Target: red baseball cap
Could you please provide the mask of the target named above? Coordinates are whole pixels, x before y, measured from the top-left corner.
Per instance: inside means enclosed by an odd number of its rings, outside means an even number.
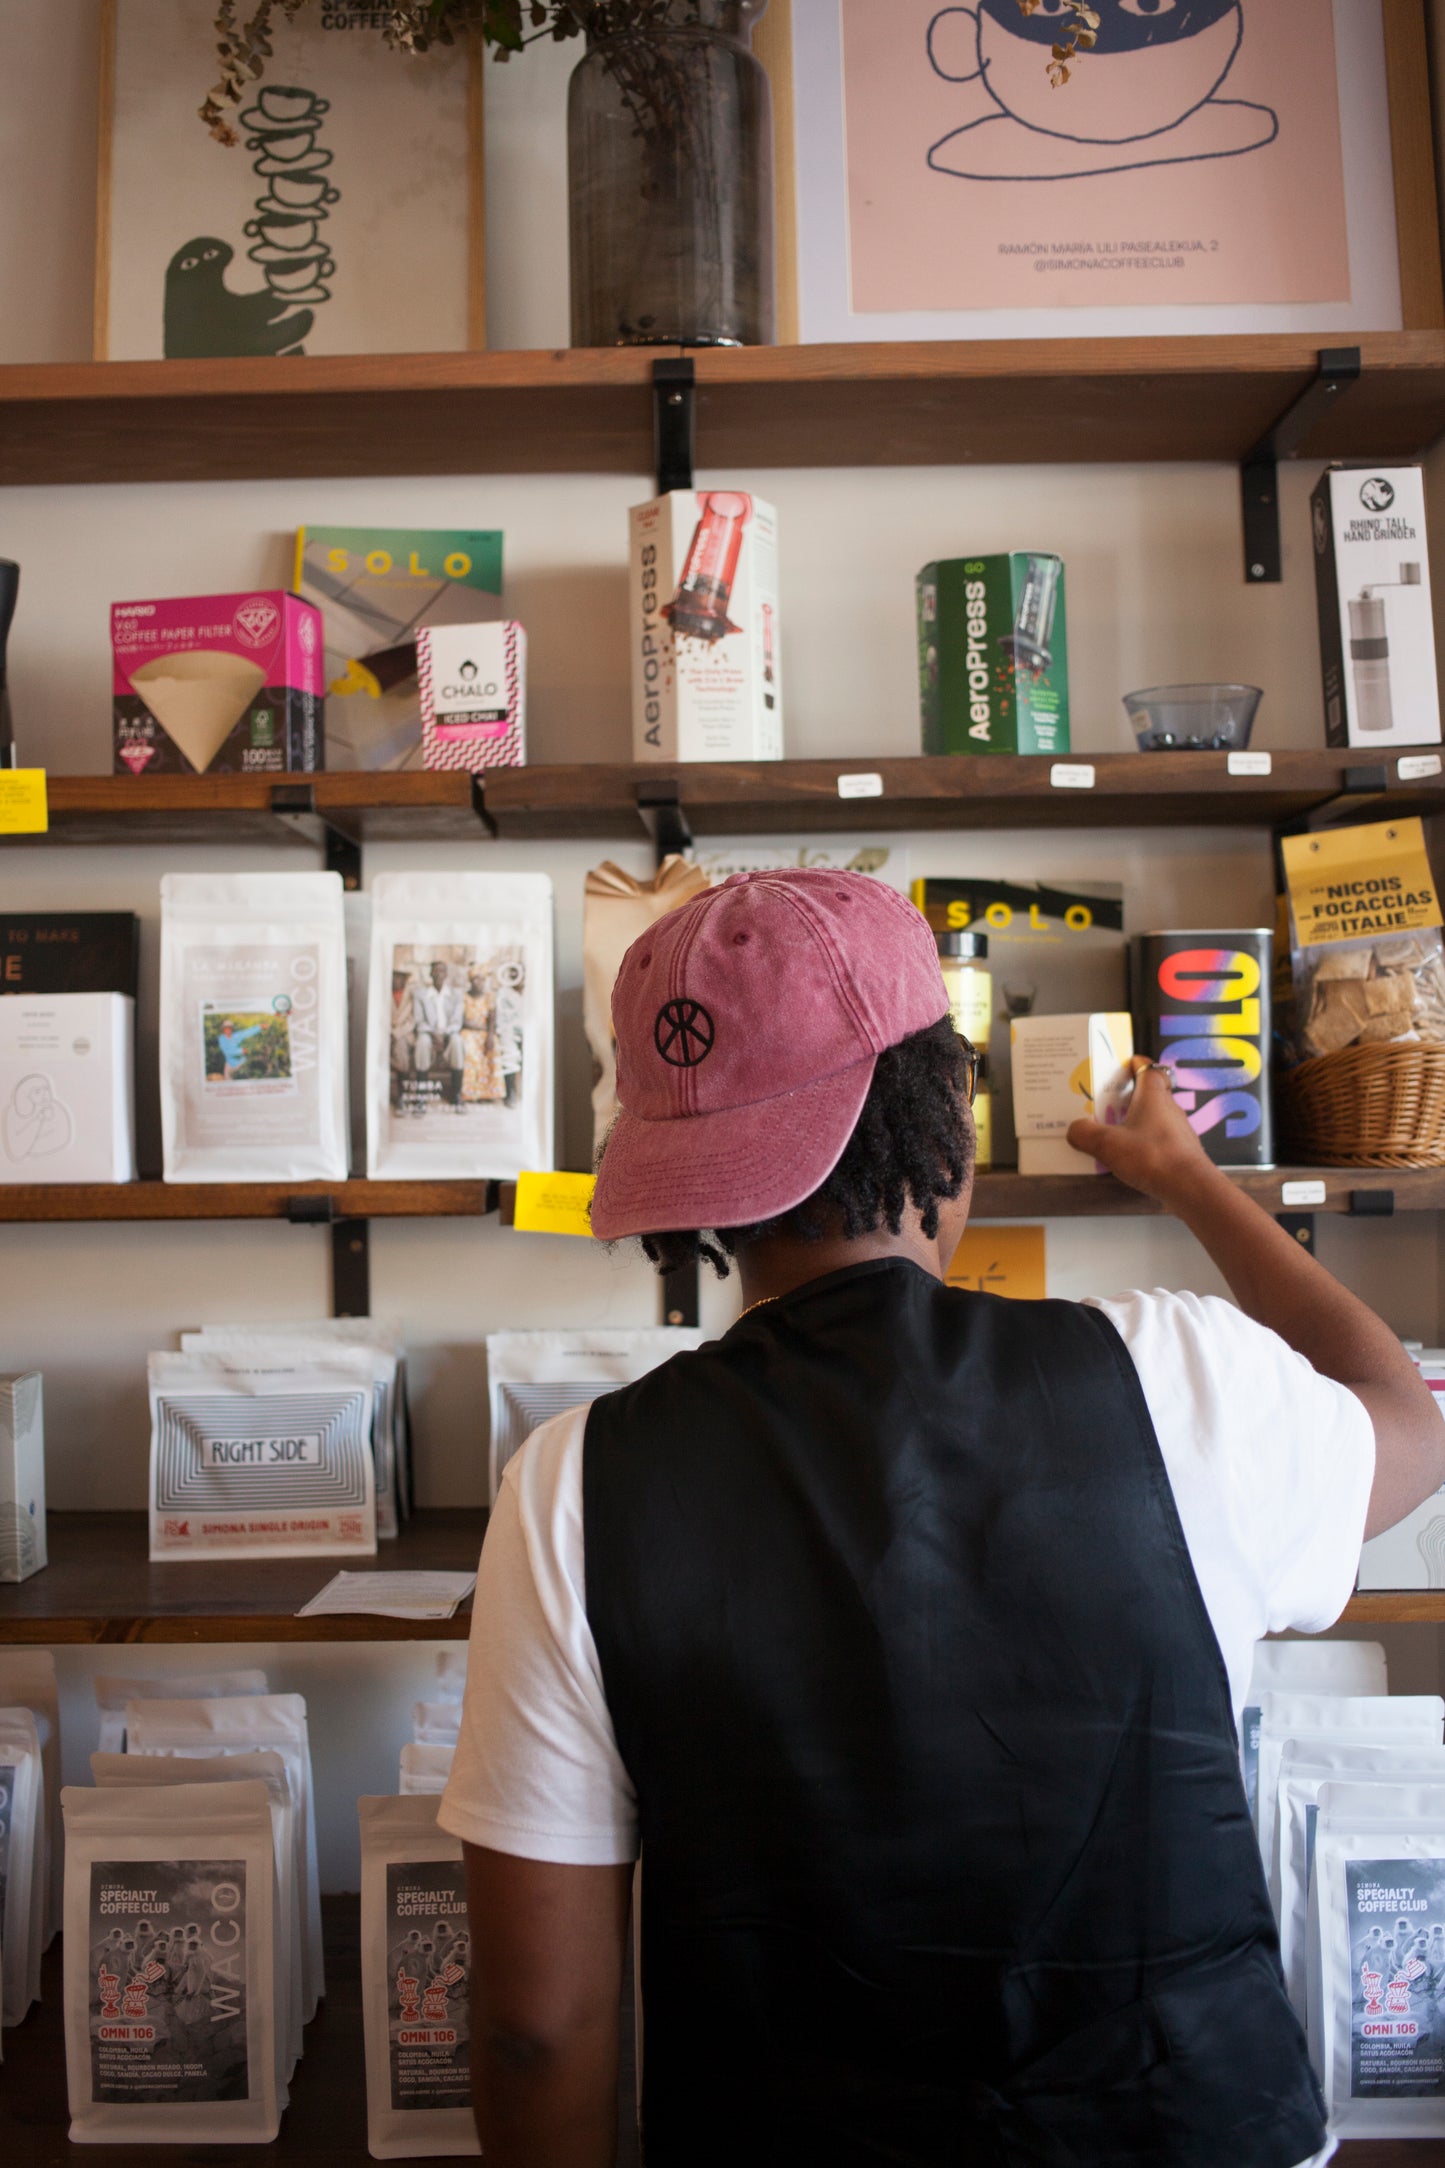
[[[949,1009],[933,934],[919,911],[898,892],[864,875],[818,870],[742,873],[660,919],[627,950],[612,994],[620,1112],[608,1136],[592,1206],[592,1232],[607,1241],[638,1234],[752,1224],[788,1211],[813,1193],[837,1165],[859,1118],[880,1052],[938,1021]]]

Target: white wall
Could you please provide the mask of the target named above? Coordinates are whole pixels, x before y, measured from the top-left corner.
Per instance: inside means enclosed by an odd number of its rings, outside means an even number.
[[[1235,470],[1178,466],[750,472],[748,482],[778,505],[783,539],[783,645],[790,753],[854,757],[917,750],[911,579],[929,556],[1025,545],[1059,550],[1067,560],[1076,747],[1088,753],[1130,744],[1118,696],[1131,686],[1196,676],[1246,679],[1267,689],[1257,733],[1267,747],[1317,745],[1322,736],[1306,502],[1317,469],[1287,468],[1282,479],[1285,579],[1277,588],[1244,585]],[[109,769],[107,605],[116,598],[283,582],[297,522],[494,525],[505,529],[509,604],[529,626],[533,749],[538,760],[627,757],[627,685],[623,630],[625,510],[651,487],[643,475],[212,484],[0,491],[0,552],[25,568],[11,671],[22,757],[66,774]],[[329,1283],[324,1235],[282,1225],[0,1228],[0,1369],[39,1365],[46,1373],[51,1493],[56,1507],[143,1503],[147,1440],[143,1356],[193,1322],[323,1311]],[[487,1223],[417,1222],[373,1227],[373,1307],[404,1322],[415,1359],[420,1498],[427,1504],[478,1502],[485,1487],[484,1333],[502,1326],[652,1322],[657,1295],[644,1268],[558,1238],[521,1237]],[[96,0],[0,0],[0,359],[83,358],[88,349]],[[493,344],[560,345],[567,336],[561,98],[574,54],[542,47],[488,77],[489,279]],[[1267,923],[1269,884],[1264,835],[1183,830],[911,837],[913,869],[1125,879],[1131,925]],[[309,1691],[316,1714],[325,1880],[355,1886],[354,1795],[391,1785],[408,1705],[430,1669],[428,1650],[266,1650],[278,1687]],[[43,848],[0,858],[0,898],[19,907],[133,907],[147,921],[141,1044],[153,1049],[157,883],[162,870],[288,863],[257,851]],[[585,868],[607,855],[645,873],[649,852],[638,845],[476,846],[496,867],[544,866],[556,881],[565,1161],[588,1159],[587,1063],[580,1032],[580,897]],[[1321,1221],[1321,1255],[1402,1331],[1434,1339],[1440,1325],[1440,1253],[1433,1221],[1408,1217],[1387,1225]],[[1218,1286],[1189,1236],[1165,1222],[1071,1222],[1049,1227],[1051,1290],[1067,1296],[1140,1284]],[[64,1652],[71,1776],[84,1775],[90,1670],[117,1667],[119,1653]],[[368,868],[475,863],[475,853],[390,847],[369,854]],[[1436,1635],[1409,1644],[1412,1670],[1434,1667]],[[143,1146],[155,1142],[154,1090],[140,1109]],[[729,1315],[728,1290],[708,1291],[708,1321]],[[144,1651],[135,1665],[158,1669],[168,1652]]]

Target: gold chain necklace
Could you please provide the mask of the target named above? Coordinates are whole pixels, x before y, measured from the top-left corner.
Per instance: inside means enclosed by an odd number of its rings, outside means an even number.
[[[766,1297],[748,1305],[739,1313],[738,1322],[754,1311],[779,1299],[774,1297]]]

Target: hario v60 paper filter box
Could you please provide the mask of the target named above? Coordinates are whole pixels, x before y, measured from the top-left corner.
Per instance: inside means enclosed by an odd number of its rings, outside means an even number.
[[[1321,476],[1311,500],[1327,743],[1380,750],[1441,741],[1422,474],[1420,466],[1329,469]]]

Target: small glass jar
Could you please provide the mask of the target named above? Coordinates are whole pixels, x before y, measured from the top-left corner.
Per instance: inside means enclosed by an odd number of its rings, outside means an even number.
[[[985,935],[963,931],[945,931],[936,936],[941,968],[954,1029],[968,1039],[979,1052],[980,1064],[973,1109],[977,1142],[976,1166],[981,1169],[991,1166],[991,1101],[988,1076],[988,1052],[993,1013],[992,975],[987,967],[988,941]]]

